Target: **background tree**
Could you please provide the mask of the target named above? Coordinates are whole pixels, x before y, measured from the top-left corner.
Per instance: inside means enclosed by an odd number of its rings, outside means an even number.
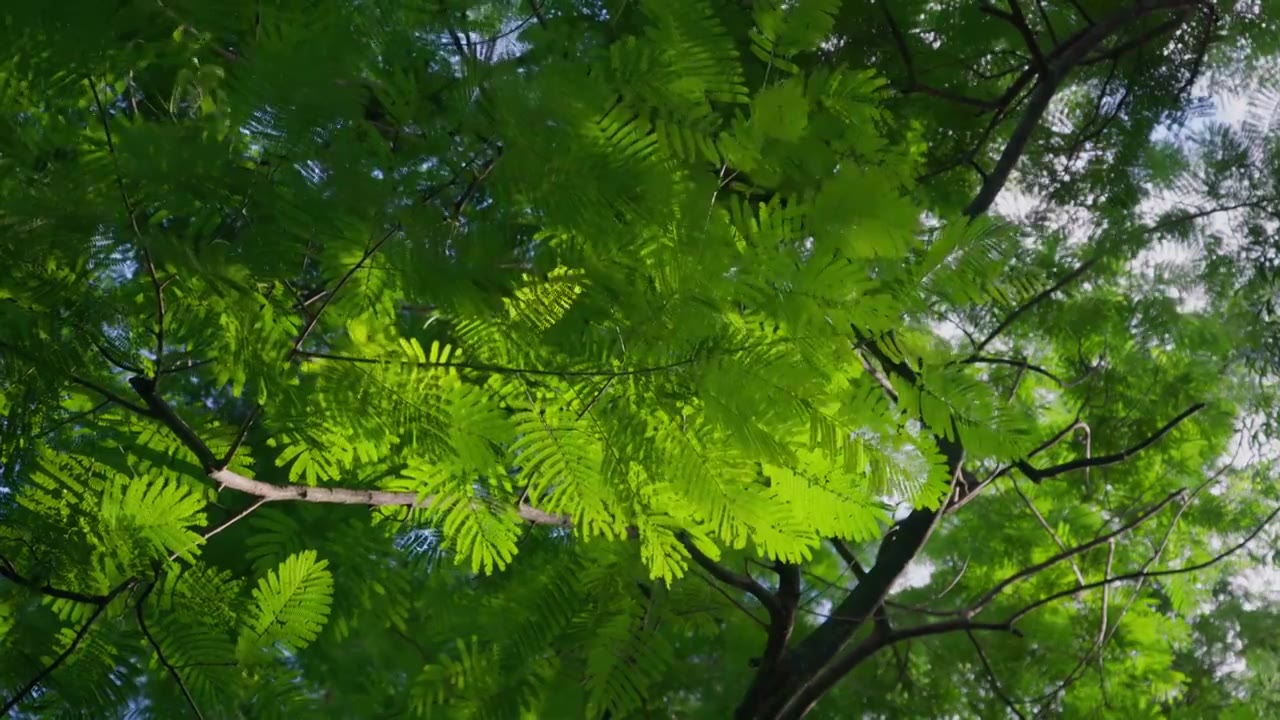
[[[3,522],[0,526],[4,708],[21,716],[418,716],[750,718],[1238,713],[1241,696],[1265,717],[1275,652],[1253,638],[1270,608],[1222,601],[1232,564],[1275,512],[1266,447],[1274,347],[1269,322],[1272,153],[1263,110],[1240,132],[1209,125],[1192,143],[1150,140],[1195,112],[1198,78],[1258,78],[1270,53],[1270,9],[1187,1],[958,4],[795,2],[220,3],[81,3],[72,9],[25,2],[4,10],[2,232]],[[1043,212],[995,223],[986,217],[1010,183],[1042,200]],[[1143,264],[1162,240],[1181,240],[1193,261],[1149,273]],[[1242,654],[1247,670],[1213,685],[1209,665]],[[1245,224],[1243,235],[1211,224],[1223,212]]]

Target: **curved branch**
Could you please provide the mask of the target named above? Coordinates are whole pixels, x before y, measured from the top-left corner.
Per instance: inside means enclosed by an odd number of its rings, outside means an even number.
[[[695,562],[717,580],[725,584],[743,591],[755,597],[764,607],[773,621],[782,616],[783,608],[777,597],[752,577],[744,573],[736,573],[716,562],[704,553],[685,535],[681,534],[679,540]]]
[[[1019,368],[1045,377],[1061,387],[1065,383],[1053,373],[1042,367],[1033,364],[1025,360],[987,356],[975,355],[958,361],[963,364],[1000,364]]]
[[[1152,435],[1135,445],[1116,453],[1101,456],[1081,458],[1042,469],[1036,468],[1024,459],[1015,463],[1016,467],[1035,483],[1063,474],[1081,469],[1110,466],[1124,461],[1155,444],[1178,425],[1205,407],[1205,403],[1200,402],[1193,405],[1155,431]]]
[[[155,587],[155,582],[152,582],[143,590],[137,601],[135,608],[137,621],[141,632],[153,649],[160,663],[174,679],[186,701],[198,720],[204,720],[204,716],[177,668],[166,658],[160,645],[152,634],[147,626],[145,618],[145,602]]]

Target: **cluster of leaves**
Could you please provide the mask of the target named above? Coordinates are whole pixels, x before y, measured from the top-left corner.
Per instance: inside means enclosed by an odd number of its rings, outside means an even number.
[[[1238,411],[1262,408],[1239,337],[1263,335],[1232,288],[1212,285],[1204,309],[1187,309],[1126,266],[1156,230],[1113,212],[1111,240],[1073,244],[1061,231],[1040,237],[982,217],[1028,142],[1018,127],[977,191],[955,176],[925,184],[947,132],[958,147],[980,133],[895,95],[888,63],[850,56],[857,3],[692,1],[339,3],[218,1],[213,3],[13,3],[0,12],[0,205],[0,373],[0,690],[18,716],[239,716],[658,717],[777,717],[1018,712],[1009,692],[1052,712],[1155,711],[1188,692],[1188,624],[1211,588],[1167,567],[1227,568],[1208,545],[1252,528],[1260,498],[1243,479],[1266,471],[1262,462],[1211,476]],[[1127,43],[1101,19],[1022,82],[1043,112],[1071,68]],[[1121,147],[1182,105],[1166,93],[1117,142]],[[914,558],[936,568],[924,586],[888,593]],[[915,53],[918,42],[891,17],[890,46]],[[960,573],[972,603],[937,607]],[[973,681],[975,664],[1004,668],[1003,685]],[[909,91],[932,85],[905,56]],[[1034,188],[1048,153],[1026,150]],[[898,627],[921,612],[962,619]],[[934,635],[927,650],[897,654],[899,644]],[[1101,686],[1073,682],[1106,663]],[[972,633],[1000,631],[988,654]],[[960,321],[969,342],[941,329]]]

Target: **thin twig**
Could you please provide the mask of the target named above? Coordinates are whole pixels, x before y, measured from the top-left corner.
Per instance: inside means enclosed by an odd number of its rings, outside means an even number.
[[[137,600],[135,608],[139,629],[153,649],[160,663],[173,678],[191,709],[198,720],[204,720],[204,716],[177,668],[169,662],[157,640],[153,636],[146,624],[145,615],[145,604],[146,600],[155,587],[156,583],[151,581],[147,586]]]
[[[163,365],[165,345],[165,322],[166,312],[164,296],[164,290],[165,284],[160,281],[151,255],[148,249],[143,248],[142,252],[145,265],[152,283],[155,297],[156,313],[156,328],[155,335],[156,339],[154,363],[155,369],[153,375],[157,386],[161,375],[160,369]]]
[[[965,628],[965,632],[975,648],[988,679],[988,683],[992,690],[1019,719],[1025,720],[1025,716],[1018,708],[1016,704],[1003,690],[984,650],[970,628]]]
[[[255,404],[242,423],[223,457],[220,463],[222,467],[226,467],[230,465],[246,437],[250,428],[260,411],[262,406]]]
[[[1146,577],[1138,579],[1132,592],[1103,637],[1098,640],[1082,655],[1076,665],[1055,687],[1038,697],[1027,701],[1031,703],[1043,703],[1049,701],[1075,683],[1083,674],[1094,653],[1098,653],[1118,630],[1121,622],[1140,596]],[[1217,471],[1192,491],[1180,506],[1165,531],[1163,538],[1153,553],[1141,566],[1140,571],[1145,572],[1161,557],[1179,520],[1193,501],[1204,489],[1212,484],[1234,465],[1235,456],[1232,461]],[[1109,572],[1104,577],[1109,576]]]
[[[322,314],[342,287],[347,283],[372,255],[376,253],[389,238],[401,229],[398,222],[376,241],[367,247],[360,259],[344,274],[324,298],[320,306],[296,339],[289,354],[290,359],[300,351],[303,343],[315,328]]]
[[[1015,476],[1012,482],[1015,491],[1035,517],[1043,528],[1050,536],[1062,552],[1066,552],[1067,548],[1061,539],[1038,510],[1031,500],[1020,487]],[[1077,578],[1079,585],[1083,586],[1086,582],[1077,562],[1072,558],[1070,564]]]
[[[969,565],[969,558],[966,557],[958,573],[946,587],[931,599],[935,601],[940,599],[949,593],[959,582],[965,574]]]
[[[243,510],[221,524],[217,525],[205,532],[201,536],[201,541],[206,541],[247,516],[264,504],[271,501],[269,498],[260,498],[247,508]],[[169,557],[170,561],[177,559],[181,554],[192,547],[197,543],[192,543],[192,545],[182,551],[176,552]]]
[[[112,161],[116,183],[131,225],[137,237],[142,238],[142,232],[138,225],[134,206],[126,190],[120,167],[112,132],[105,107],[100,98],[96,84],[92,77],[87,77],[86,81],[91,91],[101,122],[109,155]]]
[[[1099,647],[1105,642],[1108,629],[1108,614],[1110,598],[1110,586],[1104,585],[1102,589],[1102,598],[1100,616],[1100,626],[1098,638]],[[1098,653],[1097,657],[1101,692],[1105,698],[1107,693],[1103,653]],[[1108,578],[1112,572],[1115,555],[1115,540],[1109,542],[1108,557],[1103,576]],[[1176,516],[1174,521],[1176,524]]]
[[[97,404],[91,409],[73,414],[55,423],[46,429],[42,430],[38,432],[39,436],[44,437],[60,429],[81,419],[95,414],[112,403],[112,400],[106,399]]]
[[[621,370],[580,370],[527,368],[463,362],[404,362],[394,359],[373,358],[341,355],[319,352],[300,351],[296,354],[304,359],[321,360],[359,364],[400,364],[413,367],[432,368],[450,368],[498,374],[550,376],[559,377],[583,377],[612,378],[659,373],[693,363],[700,358],[696,355],[661,365]]]
[[[982,350],[1011,325],[1022,315],[1066,286],[1084,274],[1099,261],[1100,256],[1094,256],[1079,265],[1053,285],[1033,297],[1018,307],[1003,320],[982,340],[978,344],[973,356],[977,357]]]

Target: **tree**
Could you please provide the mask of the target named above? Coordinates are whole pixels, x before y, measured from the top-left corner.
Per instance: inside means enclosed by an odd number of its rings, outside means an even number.
[[[1193,147],[1149,145],[1151,131],[1194,108],[1193,81],[1243,56],[1265,58],[1271,14],[1243,15],[1203,0],[981,4],[700,2],[222,3],[20,4],[5,9],[0,209],[3,373],[0,628],[5,709],[21,716],[202,716],[802,717],[1166,713],[1179,703],[1214,712],[1232,692],[1265,696],[1268,647],[1248,655],[1258,670],[1227,691],[1206,684],[1205,669],[1233,627],[1270,620],[1266,610],[1228,607],[1190,623],[1274,514],[1269,461],[1241,424],[1269,411],[1274,342],[1255,304],[1269,294],[1271,146],[1218,128]],[[1158,238],[1192,238],[1202,263],[1176,278],[1204,296],[1191,306],[1133,264]],[[1053,207],[1091,205],[1091,237],[1054,211],[1018,223],[989,213],[1012,180]],[[1188,185],[1217,206],[1145,217],[1141,202]],[[1213,243],[1204,222],[1231,207],[1254,225],[1244,244]],[[1241,443],[1256,449],[1243,463],[1224,459]]]

